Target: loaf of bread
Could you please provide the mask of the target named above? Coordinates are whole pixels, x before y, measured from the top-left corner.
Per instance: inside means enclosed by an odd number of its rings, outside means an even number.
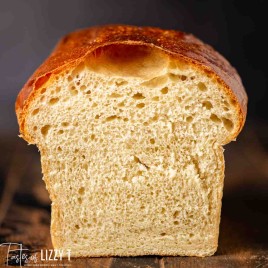
[[[236,138],[245,123],[247,104],[247,96],[237,72],[223,57],[210,47],[191,35],[176,31],[145,27],[114,25],[86,29],[69,34],[62,39],[47,60],[37,69],[18,95],[16,109],[21,135],[28,143],[37,145],[40,151],[43,177],[52,202],[51,236],[54,248],[66,250],[70,248],[72,256],[110,256],[165,255],[209,256],[217,250],[224,174],[223,146]]]

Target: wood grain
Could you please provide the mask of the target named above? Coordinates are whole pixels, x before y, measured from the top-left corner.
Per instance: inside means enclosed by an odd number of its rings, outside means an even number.
[[[227,154],[226,187],[224,194],[221,225],[220,229],[219,248],[214,256],[205,258],[189,257],[163,257],[159,256],[111,258],[72,258],[69,262],[66,258],[62,261],[40,261],[40,249],[52,249],[49,230],[50,220],[50,206],[46,191],[40,175],[39,156],[34,148],[30,148],[26,146],[19,146],[20,150],[13,150],[17,146],[12,139],[11,146],[6,140],[5,144],[0,144],[0,149],[5,152],[0,160],[0,185],[2,192],[7,179],[16,181],[18,187],[11,193],[14,197],[3,221],[0,231],[0,244],[6,242],[13,242],[22,243],[24,247],[29,249],[29,253],[37,256],[39,260],[37,264],[42,264],[42,267],[59,267],[126,268],[135,267],[144,268],[207,267],[212,268],[225,267],[252,267],[261,268],[268,267],[268,160],[267,147],[257,135],[258,130],[251,128],[243,134],[240,142],[228,147]],[[12,171],[16,170],[16,176],[10,176],[13,163],[25,164],[27,159],[31,159],[31,164],[24,172],[16,165]],[[5,267],[7,247],[0,247],[0,267]],[[34,262],[30,262],[34,267],[38,267]],[[262,128],[262,137],[265,135]]]

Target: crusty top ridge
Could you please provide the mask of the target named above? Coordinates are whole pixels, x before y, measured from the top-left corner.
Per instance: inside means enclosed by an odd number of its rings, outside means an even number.
[[[62,38],[52,53],[38,69],[34,73],[29,79],[20,92],[17,98],[16,105],[16,111],[20,127],[20,131],[23,136],[24,132],[24,121],[28,106],[37,91],[49,78],[53,74],[61,72],[61,71],[77,65],[89,54],[98,48],[113,44],[140,45],[161,49],[172,57],[185,61],[202,70],[206,71],[220,83],[235,102],[240,115],[239,122],[239,127],[232,138],[235,138],[241,130],[245,121],[247,109],[247,95],[245,91],[240,78],[235,69],[230,65],[228,61],[213,49],[192,35],[177,31],[171,30],[164,30],[157,28],[120,25],[109,25],[107,26],[94,27],[77,31],[69,34]]]

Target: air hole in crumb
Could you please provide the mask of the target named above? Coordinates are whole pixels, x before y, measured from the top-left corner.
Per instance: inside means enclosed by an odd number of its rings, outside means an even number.
[[[206,101],[204,101],[202,105],[204,105],[202,106],[209,110],[213,107],[211,103],[212,102]]]
[[[144,126],[148,126],[150,124],[148,122],[144,122],[143,124]]]
[[[161,93],[163,94],[167,94],[169,90],[168,87],[165,87],[161,89]]]
[[[59,146],[58,145],[57,149],[60,153],[62,150],[63,149]]]
[[[33,130],[36,131],[37,130],[37,126],[34,126]]]
[[[108,96],[111,98],[119,98],[123,96],[117,93],[112,93],[112,94]]]
[[[116,86],[120,86],[128,84],[128,82],[124,80],[120,80],[122,81],[117,81],[115,82]]]
[[[100,115],[96,115],[95,118],[95,119],[99,119],[100,117]]]
[[[58,93],[62,90],[60,89],[62,88],[58,87],[55,89],[56,93]]]
[[[224,111],[229,111],[229,108],[227,107],[223,107]]]
[[[87,90],[85,93],[85,94],[90,95],[91,94],[91,90]]]
[[[159,96],[156,96],[151,99],[154,101],[159,101]]]
[[[138,93],[135,94],[131,97],[134,99],[141,100],[139,99],[143,99],[146,98],[142,95],[144,94]]]
[[[230,120],[226,118],[222,118],[224,126],[228,131],[232,131],[234,126],[233,122]]]
[[[199,82],[197,86],[198,86],[199,90],[203,91],[207,91],[207,87],[203,82]]]
[[[68,122],[64,122],[61,124],[64,128],[65,127],[69,126],[69,123]]]
[[[88,164],[84,163],[82,166],[82,167],[84,170],[88,170]]]
[[[145,107],[145,104],[144,103],[140,103],[136,105],[137,108],[141,108],[140,109]]]
[[[46,92],[46,88],[41,88],[43,89],[39,92],[42,94],[44,94]]]
[[[129,143],[127,143],[126,146],[127,149],[132,149],[132,145]]]
[[[80,187],[78,191],[78,192],[80,195],[84,195],[85,191],[85,188],[84,187]]]
[[[170,73],[169,76],[170,80],[172,80],[174,82],[178,82],[180,79],[180,75],[175,75],[177,74]]]
[[[173,214],[173,218],[177,218],[179,215],[179,211],[175,211]]]
[[[158,121],[159,117],[158,115],[154,115],[152,118],[152,121]]]
[[[175,131],[176,125],[173,121],[171,124],[171,127],[172,133]]]
[[[210,119],[214,122],[218,124],[220,124],[221,123],[221,119],[216,115],[215,114],[211,114]]]
[[[80,88],[81,91],[83,91],[87,88],[86,87],[85,85],[81,85]]]
[[[182,76],[180,77],[182,81],[185,81],[187,78],[188,77],[184,75],[180,75]]]
[[[46,125],[42,127],[41,130],[42,135],[45,136],[47,135],[49,130],[50,130],[51,126],[50,125]]]
[[[134,162],[139,163],[140,163],[140,159],[138,157],[134,156]]]
[[[185,110],[189,110],[190,108],[189,104],[188,106],[187,104],[185,107]]]
[[[57,103],[59,100],[59,98],[54,98],[50,99],[48,103],[49,105],[53,105]]]
[[[125,103],[124,102],[120,102],[118,105],[118,107],[124,107],[125,105]]]
[[[115,115],[112,116],[110,116],[105,119],[105,121],[107,121],[108,122],[116,119],[120,119],[121,118]]]
[[[94,102],[92,105],[92,109],[93,108],[98,106],[98,104]]]
[[[188,116],[186,119],[187,122],[190,123],[193,121],[193,117],[192,116]]]
[[[229,102],[225,101],[223,102],[225,106],[229,107],[230,106]]]
[[[161,214],[165,214],[166,210],[165,208],[161,208]]]
[[[72,86],[69,90],[72,96],[73,95],[77,95],[78,94],[78,90],[74,87],[76,86]]]
[[[32,115],[37,115],[35,114],[39,113],[39,109],[38,108],[34,110],[33,109]]]
[[[155,144],[155,139],[153,138],[151,138],[150,141],[151,144]]]
[[[180,223],[178,221],[174,221],[174,225],[178,225]]]
[[[182,97],[177,97],[177,100],[179,103],[182,102]]]
[[[95,134],[91,134],[90,139],[93,140],[95,139]]]
[[[75,226],[76,229],[80,229],[80,227],[77,223]]]
[[[126,122],[130,120],[128,118],[124,118],[124,119],[122,120]]]
[[[63,134],[65,132],[63,130],[59,130],[58,133],[59,134]]]
[[[166,236],[166,233],[162,232],[164,233],[159,234],[162,236]]]
[[[77,199],[79,204],[83,203],[82,202],[82,200],[79,196],[78,199]]]
[[[71,95],[75,96],[76,94],[77,96],[78,92],[76,89],[72,89],[71,91]]]

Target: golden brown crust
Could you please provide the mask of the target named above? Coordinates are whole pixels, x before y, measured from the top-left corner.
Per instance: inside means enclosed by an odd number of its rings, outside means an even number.
[[[177,31],[148,27],[142,27],[119,25],[110,25],[90,28],[74,32],[67,35],[61,40],[47,60],[39,67],[24,86],[17,97],[16,106],[16,111],[20,127],[20,132],[24,135],[24,125],[25,115],[28,105],[34,97],[34,93],[48,80],[51,74],[54,74],[78,64],[88,55],[98,48],[114,44],[139,45],[148,46],[161,49],[173,57],[186,61],[196,67],[208,73],[215,78],[224,88],[236,105],[239,112],[239,125],[236,132],[230,140],[235,138],[241,130],[245,121],[247,110],[247,96],[239,76],[234,68],[230,65],[228,61],[224,58],[211,47],[205,44],[192,35]]]

